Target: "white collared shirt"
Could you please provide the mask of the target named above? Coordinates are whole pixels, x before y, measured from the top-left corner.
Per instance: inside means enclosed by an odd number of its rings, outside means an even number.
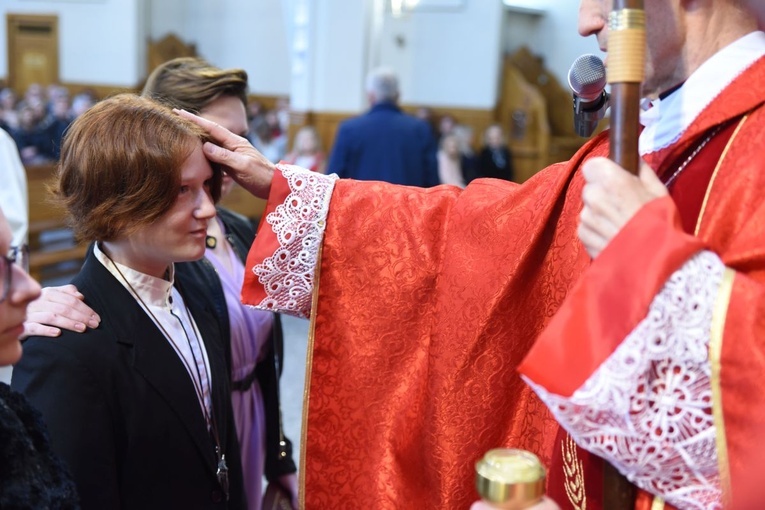
[[[639,138],[639,154],[645,155],[665,148],[677,142],[694,121],[731,82],[765,54],[765,32],[757,31],[749,34],[728,45],[703,63],[686,81],[681,88],[664,99],[650,102],[651,108],[641,112],[640,121],[645,128]]]
[[[94,248],[94,255],[114,277],[123,285],[162,332],[183,362],[194,384],[203,394],[197,393],[201,408],[206,411],[205,419],[209,429],[211,425],[208,418],[211,414],[211,401],[210,390],[212,382],[208,358],[202,337],[180,294],[173,284],[174,278],[174,265],[169,267],[169,281],[145,274],[113,261],[103,253],[96,242]]]

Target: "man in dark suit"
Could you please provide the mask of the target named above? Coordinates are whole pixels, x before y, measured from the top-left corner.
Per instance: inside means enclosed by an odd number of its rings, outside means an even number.
[[[343,122],[339,127],[328,164],[328,173],[335,173],[341,177],[363,180],[378,180],[398,184],[426,187],[438,184],[436,156],[436,144],[430,128],[426,122],[405,113],[398,107],[399,90],[397,76],[389,69],[380,68],[371,72],[367,78],[366,91],[371,108],[366,114]]]

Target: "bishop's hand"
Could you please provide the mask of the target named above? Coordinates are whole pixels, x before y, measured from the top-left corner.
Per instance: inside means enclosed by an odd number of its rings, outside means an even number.
[[[193,122],[203,128],[211,138],[212,142],[205,142],[203,149],[205,155],[210,161],[222,165],[227,173],[245,189],[255,196],[264,199],[268,197],[272,179],[275,169],[275,165],[253,147],[247,139],[237,135],[216,123],[186,111],[176,109],[175,112],[180,116]]]
[[[581,169],[586,183],[582,192],[584,207],[580,214],[580,224],[578,230],[578,236],[590,256],[595,259],[609,242],[646,203],[668,194],[667,190],[649,166],[642,161],[638,177],[631,174],[607,158],[598,157],[586,161]]]

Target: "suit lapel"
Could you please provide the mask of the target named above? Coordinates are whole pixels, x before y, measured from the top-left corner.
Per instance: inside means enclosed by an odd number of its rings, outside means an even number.
[[[91,255],[83,268],[83,273],[87,270],[98,284],[94,294],[105,303],[105,323],[112,329],[118,342],[133,346],[133,367],[164,400],[169,408],[176,414],[207,464],[214,470],[216,462],[212,440],[209,434],[191,378],[183,363],[163,334],[126,289],[95,257]],[[217,394],[213,401],[220,400]],[[210,361],[212,366],[212,355]]]

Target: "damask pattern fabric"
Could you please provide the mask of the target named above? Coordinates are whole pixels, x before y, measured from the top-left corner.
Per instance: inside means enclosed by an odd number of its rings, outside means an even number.
[[[557,316],[543,332],[520,370],[544,390],[563,396],[575,394],[621,344],[624,337],[644,319],[657,292],[653,290],[654,274],[670,276],[698,251],[705,249],[715,253],[725,267],[725,284],[714,301],[713,326],[696,334],[696,348],[703,351],[708,345],[711,395],[706,411],[713,418],[719,479],[710,483],[719,485],[720,500],[712,503],[702,497],[694,503],[714,508],[718,504],[740,508],[755,508],[765,496],[765,489],[757,480],[765,466],[761,453],[751,447],[765,436],[765,396],[761,390],[765,361],[762,339],[765,335],[765,239],[765,204],[761,192],[765,179],[760,143],[765,135],[765,114],[763,110],[765,59],[761,58],[727,87],[687,130],[677,145],[649,155],[647,159],[656,169],[655,160],[678,158],[714,127],[732,121],[730,139],[722,149],[691,236],[683,232],[673,202],[659,199],[640,211],[641,220],[627,225],[577,282]],[[611,296],[610,305],[598,309],[587,305],[586,296]],[[689,455],[681,473],[703,472],[706,468]],[[609,285],[602,275],[620,275],[616,293],[607,291]],[[675,214],[675,218],[645,219],[662,208]],[[678,335],[688,324],[674,324],[664,336]],[[575,437],[582,434],[573,423],[567,428]],[[634,400],[645,401],[645,392],[635,392]],[[576,353],[601,353],[588,359]]]
[[[591,269],[606,263],[602,256],[592,265],[576,236],[583,181],[578,170],[587,158],[608,155],[608,142],[602,134],[587,144],[570,162],[548,168],[521,186],[478,179],[463,191],[447,187],[420,189],[340,180],[334,185],[316,275],[318,281],[308,390],[304,486],[305,508],[342,508],[351,504],[372,508],[466,508],[473,499],[473,463],[489,448],[507,444],[536,452],[555,473],[564,467],[550,462],[562,446],[556,422],[515,370],[541,336],[580,281],[588,279]],[[663,259],[655,238],[643,240],[637,251],[622,250],[611,271],[620,285],[609,284],[614,319],[626,301],[633,310],[629,320],[618,320],[617,335],[557,334],[560,346],[572,337],[590,342],[584,349],[603,343],[602,358],[569,377],[577,362],[544,356],[538,372],[546,374],[545,389],[560,384],[575,392],[641,321],[653,299],[669,276],[704,246],[717,254],[728,269],[737,271],[724,331],[722,348],[720,385],[724,407],[714,406],[715,422],[721,478],[728,457],[733,487],[743,487],[748,481],[745,467],[757,464],[745,438],[762,437],[765,424],[765,395],[754,385],[765,371],[761,355],[747,358],[744,352],[763,352],[758,338],[765,338],[765,247],[763,240],[765,169],[755,141],[765,138],[765,117],[760,109],[765,92],[751,85],[765,83],[765,61],[760,59],[720,92],[671,145],[658,147],[645,158],[660,176],[715,127],[743,116],[742,124],[732,124],[731,147],[722,145],[711,162],[709,189],[700,208],[697,238],[683,233],[679,220],[667,224],[685,237],[667,231],[663,239],[675,255]],[[270,226],[261,223],[261,235],[251,251],[251,268],[280,249]],[[602,489],[599,477],[588,471],[595,458],[577,450],[588,509],[597,508],[586,495]],[[243,298],[254,305],[266,298],[253,273],[252,286],[244,285]],[[273,205],[291,193],[286,179],[277,176],[272,187]],[[565,508],[576,508],[562,486],[548,486],[548,493]],[[657,287],[643,294],[627,286],[650,279]],[[633,273],[621,266],[643,252]],[[740,400],[751,389],[754,411]],[[715,167],[720,153],[725,155],[723,165]],[[675,207],[669,198],[657,205]]]

